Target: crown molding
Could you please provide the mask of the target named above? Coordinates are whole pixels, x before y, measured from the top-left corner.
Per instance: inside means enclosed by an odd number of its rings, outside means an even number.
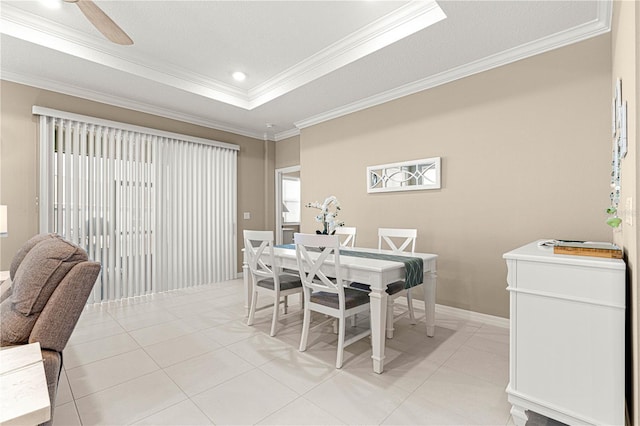
[[[150,58],[146,58],[128,53],[127,47],[117,46],[105,43],[101,38],[90,36],[35,15],[23,11],[13,6],[3,4],[0,19],[0,32],[7,35],[35,44],[143,78],[245,109],[250,109],[246,91],[237,88],[205,77],[178,67],[155,61]]]
[[[479,73],[569,45],[609,32],[611,28],[612,0],[598,2],[597,18],[587,23],[582,24],[570,29],[504,51],[473,62],[399,87],[328,111],[293,123],[297,128],[301,129],[385,103]]]
[[[108,45],[100,38],[85,34],[42,17],[31,14],[10,5],[3,4],[0,19],[0,32],[7,35],[153,81],[244,109],[251,110],[283,95],[403,38],[446,18],[445,14],[434,0],[424,1],[412,1],[317,53],[261,84],[247,91],[178,67],[159,62],[153,59],[130,54],[125,47]]]
[[[250,109],[257,107],[351,63],[404,38],[428,27],[446,18],[445,14],[434,0],[427,1],[412,1],[364,27],[313,55],[263,83],[249,90],[249,97]]]
[[[301,129],[422,91],[456,80],[606,33],[611,29],[612,0],[598,1],[597,18],[590,22],[512,49],[507,50],[475,62],[348,104],[296,122],[294,128],[278,133],[266,139],[278,141],[300,134]],[[153,73],[160,83],[176,86],[161,80],[167,75],[167,81],[180,81],[185,85],[181,89],[214,99],[213,97],[190,90],[205,86],[212,81],[176,69],[173,75],[166,74],[167,65],[158,65],[156,71],[121,55],[120,50],[105,46],[101,39],[90,37],[60,26],[50,21],[44,23],[42,18],[27,15],[11,6],[2,3],[2,14],[0,18],[0,32],[15,37],[58,50],[48,44],[60,43],[68,49],[88,55],[98,64],[101,58],[114,63],[131,64],[131,68],[143,72],[142,76],[146,78]],[[76,86],[30,76],[2,71],[2,79],[124,108],[261,140],[265,139],[265,134],[188,114],[184,114],[149,104],[116,97],[103,92],[91,91]],[[345,39],[340,48],[337,44],[318,54],[327,60],[335,60],[341,53],[358,47],[352,44],[359,38],[355,34],[351,40]],[[309,58],[309,63],[301,63],[284,72],[294,78],[296,71],[302,79],[306,68],[312,68],[313,59],[320,68],[323,63],[319,58]],[[239,98],[243,106],[235,105],[247,109],[254,107],[240,89],[220,85],[220,92],[233,89],[233,94],[227,96]],[[264,92],[255,91],[256,96],[268,96],[269,90],[282,90],[281,83],[283,76],[271,80],[269,85],[262,88]],[[380,32],[386,26],[378,22]],[[398,18],[397,25],[401,27],[402,23]],[[211,95],[217,90],[211,89]]]
[[[5,71],[1,71],[0,74],[1,79],[38,88],[105,104],[117,107],[158,116],[200,126],[261,140],[263,139],[263,134],[212,120],[210,120],[188,114],[178,113],[172,110],[145,103],[130,100],[104,93],[95,91],[91,91],[84,88],[61,83],[54,81]]]
[[[294,128],[275,134],[274,139],[276,142],[296,136],[300,135],[300,129],[296,128]]]

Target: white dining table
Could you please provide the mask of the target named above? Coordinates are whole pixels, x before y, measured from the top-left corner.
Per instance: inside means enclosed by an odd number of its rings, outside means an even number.
[[[387,299],[386,288],[388,284],[405,278],[405,265],[401,262],[371,258],[350,256],[343,253],[340,258],[340,263],[343,280],[367,284],[371,286],[370,299],[370,310],[373,370],[377,373],[382,373],[384,369]],[[436,265],[437,255],[424,253],[402,253],[401,256],[422,258],[424,263],[423,274],[423,284],[414,287],[414,291],[422,286],[424,293],[426,332],[427,336],[433,337],[435,332],[435,311],[436,277],[437,272]],[[295,249],[282,247],[274,247],[275,267],[293,270],[298,270]],[[243,273],[246,296],[245,304],[248,314],[252,293],[249,267],[245,260],[243,264]],[[382,250],[367,248],[345,248],[345,250],[387,254],[395,254],[389,250]],[[327,264],[327,273],[331,273],[333,266],[329,258]]]

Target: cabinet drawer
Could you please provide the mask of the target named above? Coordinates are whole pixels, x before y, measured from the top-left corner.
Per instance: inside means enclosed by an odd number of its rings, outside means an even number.
[[[555,263],[518,261],[516,269],[516,278],[511,290],[525,292],[553,297],[569,299],[602,305],[625,308],[624,270],[618,270],[597,268],[573,265],[569,267]]]

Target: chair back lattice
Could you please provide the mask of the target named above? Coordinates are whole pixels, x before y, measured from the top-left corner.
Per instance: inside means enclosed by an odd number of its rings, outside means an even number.
[[[305,234],[297,233],[293,235],[296,248],[296,256],[301,279],[303,286],[312,291],[320,291],[337,294],[339,296],[340,306],[344,307],[344,291],[340,268],[340,258],[339,251],[340,245],[338,237],[333,235]],[[312,249],[317,249],[322,250],[319,252]],[[327,264],[331,265],[327,268]],[[326,275],[328,273],[331,278]]]
[[[346,236],[346,238],[340,242],[340,246],[345,247],[355,247],[356,231],[357,231],[356,227],[337,227],[334,234],[339,236]]]
[[[378,233],[378,249],[383,249],[383,242],[395,253],[400,253],[408,251],[411,253],[415,253],[415,243],[417,236],[417,229],[382,228],[379,228]]]
[[[262,231],[244,230],[243,234],[245,242],[245,251],[250,269],[251,273],[259,280],[259,278],[275,278],[275,274],[273,268],[268,265],[275,265],[273,250],[273,245],[274,235],[272,231]],[[268,260],[268,264],[264,262],[265,254]]]

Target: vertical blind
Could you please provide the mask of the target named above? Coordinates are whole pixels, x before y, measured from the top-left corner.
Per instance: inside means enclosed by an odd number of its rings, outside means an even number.
[[[102,263],[102,270],[88,303],[116,300],[232,279],[237,275],[236,235],[237,191],[237,146],[38,107],[33,107],[33,113],[39,116],[40,162],[40,232],[54,232],[86,249],[90,258]]]

